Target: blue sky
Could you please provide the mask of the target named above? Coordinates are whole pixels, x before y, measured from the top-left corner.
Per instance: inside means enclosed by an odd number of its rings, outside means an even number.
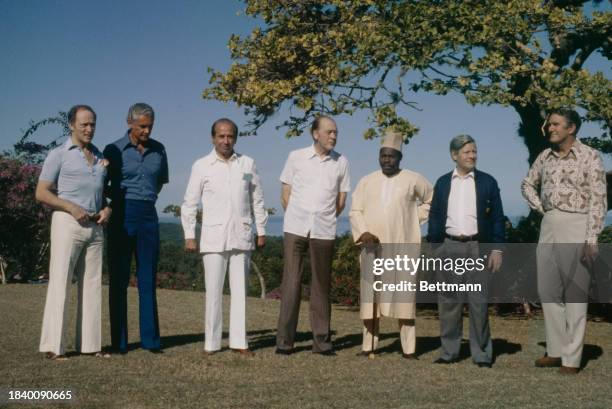
[[[238,13],[245,5],[237,1],[37,1],[0,0],[0,150],[9,148],[31,119],[42,119],[78,103],[90,104],[98,112],[98,124],[94,142],[100,149],[125,133],[125,115],[130,104],[141,101],[151,104],[156,109],[156,121],[153,136],[166,145],[170,162],[171,182],[161,193],[157,208],[181,203],[192,163],[211,150],[209,131],[212,122],[223,115],[232,118],[240,125],[246,122],[241,110],[232,105],[202,100],[201,93],[208,83],[206,68],[225,69],[231,64],[227,42],[232,33],[247,34],[258,22]],[[498,107],[471,107],[458,95],[437,96],[420,94],[414,98],[424,110],[420,112],[406,109],[402,111],[421,131],[404,149],[403,167],[422,173],[432,182],[454,167],[448,153],[448,142],[455,134],[468,133],[477,139],[479,150],[479,168],[494,175],[500,184],[506,214],[513,216],[526,214],[527,208],[520,194],[520,182],[527,171],[527,152],[516,133],[518,117],[511,108]],[[284,139],[284,131],[274,129],[284,118],[281,112],[255,136],[240,138],[235,149],[254,158],[264,183],[266,206],[280,208],[278,178],[289,151],[308,145],[311,137],[306,134],[291,140]],[[350,160],[353,189],[361,177],[377,169],[378,141],[364,141],[361,136],[367,125],[365,113],[337,118],[340,133],[337,148]],[[609,78],[612,72],[609,62],[597,56],[588,62],[587,69],[603,71]],[[586,125],[581,134],[600,135],[597,127]],[[50,128],[37,136],[43,141],[58,130]],[[609,155],[605,160],[607,170],[612,169],[612,161]],[[600,9],[610,9],[609,4],[604,2]]]

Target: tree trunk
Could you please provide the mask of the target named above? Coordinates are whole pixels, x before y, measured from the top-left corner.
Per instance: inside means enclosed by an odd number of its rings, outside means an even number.
[[[257,265],[252,259],[251,261],[251,265],[258,277],[261,289],[260,299],[265,299],[266,293],[266,287],[264,278],[260,271],[260,270]]]
[[[518,129],[518,133],[528,150],[528,164],[531,166],[539,154],[545,149],[549,147],[549,143],[542,134],[541,129],[545,118],[541,115],[541,107],[536,104],[531,104],[525,107],[517,105],[513,106],[519,115],[521,121]]]
[[[7,282],[6,278],[6,274],[5,270],[7,266],[5,261],[3,257],[1,255],[0,258],[0,272],[1,280],[2,284],[6,284]]]

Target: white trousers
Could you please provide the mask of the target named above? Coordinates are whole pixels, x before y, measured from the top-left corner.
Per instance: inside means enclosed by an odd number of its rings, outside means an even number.
[[[247,278],[249,270],[250,251],[233,250],[219,253],[204,253],[203,259],[205,274],[205,285],[206,289],[205,300],[205,351],[217,351],[221,349],[222,329],[222,317],[223,289],[226,271],[229,263],[229,281],[231,297],[230,310],[229,347],[233,349],[248,349],[246,334],[246,298]]]
[[[103,227],[91,222],[82,227],[69,213],[55,211],[52,216],[49,278],[39,351],[50,352],[60,355],[65,353],[66,304],[69,297],[73,274],[78,278],[78,305],[75,346],[77,351],[83,353],[93,353],[101,350],[101,283],[104,240]]]

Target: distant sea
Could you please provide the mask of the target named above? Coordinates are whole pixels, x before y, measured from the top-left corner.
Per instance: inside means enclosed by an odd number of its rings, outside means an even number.
[[[283,236],[283,216],[271,216],[268,221],[266,228],[267,235],[272,236]],[[346,232],[350,232],[350,226],[349,217],[343,216],[338,218],[337,229],[338,236]],[[160,216],[160,223],[169,223],[180,224],[180,220],[177,218],[165,216]],[[508,216],[513,225],[515,227],[522,216]],[[612,224],[612,214],[609,214],[606,219],[606,225]],[[421,230],[424,236],[426,233],[427,225],[423,225]]]

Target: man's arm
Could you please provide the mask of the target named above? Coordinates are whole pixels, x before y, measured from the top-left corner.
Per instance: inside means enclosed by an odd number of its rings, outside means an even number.
[[[253,163],[251,173],[252,173],[251,186],[251,207],[254,215],[257,234],[257,247],[263,247],[265,244],[265,237],[266,233],[265,228],[268,218],[268,214],[265,208],[264,199],[264,195],[259,176],[256,169],[255,163]]]
[[[490,253],[488,261],[488,269],[493,273],[500,270],[502,263],[502,255],[503,243],[505,239],[505,222],[502,202],[499,187],[494,178],[491,197],[491,212],[493,240],[494,243],[498,243]]]
[[[56,195],[56,186],[54,182],[43,180],[39,180],[36,189],[35,196],[38,201],[54,209],[63,211],[69,213],[80,223],[85,223],[88,219],[88,214],[83,208],[73,203],[60,198]]]
[[[193,252],[197,251],[197,243],[195,237],[195,231],[198,205],[201,198],[202,188],[200,175],[196,166],[197,162],[192,167],[192,169],[189,180],[183,203],[181,207],[181,221],[184,232],[185,240],[185,250],[188,251]]]
[[[281,204],[284,210],[286,211],[289,201],[291,193],[291,185],[284,183],[282,183],[281,190]]]
[[[339,192],[336,201],[336,217],[338,217],[342,212],[345,207],[347,195],[347,192]]]
[[[416,199],[420,202],[417,208],[417,212],[420,224],[422,225],[428,221],[433,195],[433,187],[429,181],[421,176],[417,179],[417,183],[415,185],[415,191]]]
[[[521,191],[523,196],[526,200],[531,209],[538,211],[540,214],[544,214],[544,211],[541,200],[539,196],[538,190],[541,184],[541,177],[543,162],[542,155],[538,156],[529,170],[527,175],[523,180],[521,186]]]
[[[157,191],[156,193],[158,194],[162,191],[163,185],[168,183],[169,181],[169,169],[167,155],[165,149],[166,148],[162,148],[162,155],[161,170],[160,175],[158,180]]]
[[[352,205],[349,214],[349,218],[354,242],[358,245],[369,246],[378,243],[379,239],[368,231],[367,224],[364,215],[364,209],[365,199],[364,186],[365,184],[363,178],[358,184],[352,196]]]
[[[607,210],[607,197],[606,176],[601,155],[597,153],[591,162],[588,178],[588,188],[590,191],[588,207],[588,215],[586,235],[586,242],[590,244],[596,244],[598,237],[602,230],[605,223],[605,219]]]
[[[339,185],[339,192],[336,199],[336,217],[340,215],[345,207],[347,195],[350,190],[350,174],[349,165],[348,161],[344,157],[343,166],[341,172],[341,177]]]
[[[444,228],[444,226],[440,226],[439,222],[442,217],[442,206],[441,202],[442,200],[441,187],[441,183],[440,178],[436,183],[433,189],[431,205],[430,206],[428,222],[428,231],[427,238],[429,242],[433,243],[437,243],[442,241],[442,237],[440,237],[440,233]]]
[[[505,240],[505,221],[502,201],[501,199],[500,190],[497,181],[493,180],[494,185],[492,190],[491,201],[491,215],[493,226],[493,243],[503,243]]]

